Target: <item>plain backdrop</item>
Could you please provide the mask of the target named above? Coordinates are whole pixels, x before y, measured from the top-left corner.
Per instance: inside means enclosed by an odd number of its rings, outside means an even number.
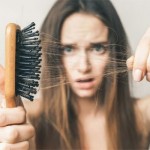
[[[22,27],[24,27],[33,21],[37,24],[37,29],[39,29],[44,18],[51,7],[55,0],[4,0],[0,0],[0,64],[4,65],[4,57],[5,51],[4,53],[5,43],[5,28],[8,23],[13,22],[18,24]],[[120,16],[123,23],[132,47],[133,52],[133,54],[139,41],[142,36],[147,29],[150,25],[150,0],[112,0],[112,1],[116,8]],[[131,90],[133,95],[137,97],[141,97],[145,96],[150,95],[150,83],[145,81],[138,83],[133,82],[133,84],[131,84]]]

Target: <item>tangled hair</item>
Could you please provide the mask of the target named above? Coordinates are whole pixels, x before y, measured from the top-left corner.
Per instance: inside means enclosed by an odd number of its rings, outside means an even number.
[[[104,24],[108,27],[109,31],[108,39],[110,47],[110,58],[114,63],[109,64],[106,70],[110,68],[113,73],[107,76],[103,76],[103,81],[101,87],[101,91],[98,95],[100,100],[98,104],[103,106],[105,109],[107,140],[108,148],[112,150],[131,149],[141,149],[141,135],[139,134],[139,130],[137,126],[137,120],[135,115],[134,104],[134,99],[131,98],[129,90],[128,77],[128,73],[114,73],[120,69],[120,65],[119,60],[125,63],[127,58],[129,48],[127,38],[121,22],[119,18],[117,13],[112,4],[109,0],[58,0],[52,7],[44,21],[40,32],[49,35],[54,38],[52,43],[48,45],[43,47],[50,55],[44,55],[44,66],[55,66],[55,71],[52,67],[47,70],[43,69],[43,78],[45,78],[45,73],[49,78],[47,84],[56,85],[55,87],[44,90],[42,92],[44,107],[44,111],[41,115],[39,120],[35,124],[37,135],[36,139],[37,149],[59,149],[63,150],[70,149],[78,149],[82,148],[82,144],[81,139],[79,135],[78,116],[75,108],[76,106],[73,94],[70,90],[70,96],[68,101],[68,89],[69,89],[67,84],[61,84],[64,80],[63,81],[64,72],[62,68],[60,67],[62,64],[60,57],[62,53],[59,46],[60,40],[60,36],[62,25],[66,18],[72,14],[77,13],[82,13],[91,14],[98,17]],[[116,33],[117,37],[113,35]],[[55,52],[55,56],[53,55]]]

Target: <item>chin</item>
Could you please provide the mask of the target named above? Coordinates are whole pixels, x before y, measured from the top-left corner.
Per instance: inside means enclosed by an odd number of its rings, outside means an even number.
[[[90,98],[94,96],[95,95],[95,91],[85,90],[81,90],[83,91],[76,91],[75,93],[78,97],[83,98]]]

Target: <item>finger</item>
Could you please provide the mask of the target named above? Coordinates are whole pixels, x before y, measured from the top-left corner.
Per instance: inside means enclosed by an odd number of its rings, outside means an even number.
[[[150,82],[150,73],[146,73],[146,80]]]
[[[147,70],[146,77],[147,81],[150,81],[150,53],[147,60]]]
[[[25,141],[30,139],[35,135],[35,131],[32,125],[30,124],[25,124],[23,125],[14,125],[3,127],[0,128],[0,142],[5,143],[9,143],[11,144],[20,142]]]
[[[24,141],[19,143],[14,144],[2,143],[0,143],[0,150],[29,150],[29,142],[28,141]]]
[[[126,63],[128,70],[132,70],[133,69],[134,57],[135,56],[132,56],[128,58],[126,62]]]
[[[5,125],[18,124],[25,123],[26,119],[26,113],[24,108],[20,106],[13,108],[0,108],[0,127],[7,126]]]
[[[147,60],[149,54],[150,48],[150,28],[144,35],[139,44],[136,51],[134,60],[133,69],[133,77],[135,81],[141,81],[143,78],[146,72]]]
[[[4,74],[5,72],[3,67],[2,66],[1,64],[0,66],[0,94],[4,95]]]

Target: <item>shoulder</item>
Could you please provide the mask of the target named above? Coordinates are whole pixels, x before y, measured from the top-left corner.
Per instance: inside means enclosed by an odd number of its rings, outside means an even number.
[[[141,117],[143,122],[145,125],[147,131],[150,132],[150,96],[146,96],[148,97],[145,97],[141,99],[137,99],[135,105],[135,107],[137,111],[136,115],[138,116],[136,117]]]

